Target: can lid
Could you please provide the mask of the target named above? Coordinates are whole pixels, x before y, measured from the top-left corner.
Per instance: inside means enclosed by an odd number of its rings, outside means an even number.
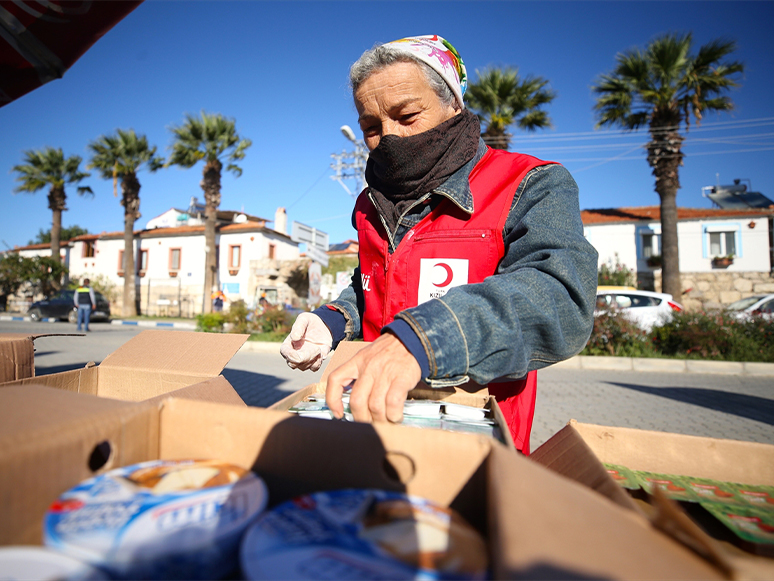
[[[69,581],[105,581],[110,578],[102,571],[90,565],[69,556],[47,548],[34,546],[9,546],[0,548],[0,575],[3,580],[24,580],[33,579],[44,581],[64,580]]]

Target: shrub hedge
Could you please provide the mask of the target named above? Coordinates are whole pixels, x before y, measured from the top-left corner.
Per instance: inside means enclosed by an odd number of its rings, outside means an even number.
[[[675,313],[670,322],[652,329],[650,333],[642,331],[621,313],[608,313],[595,318],[593,332],[581,355],[606,355],[636,357],[657,357],[756,362],[774,362],[774,323],[757,316],[745,321],[736,320],[727,313],[683,312]]]

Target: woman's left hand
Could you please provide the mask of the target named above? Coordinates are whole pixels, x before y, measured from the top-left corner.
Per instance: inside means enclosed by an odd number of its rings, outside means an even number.
[[[326,389],[326,403],[337,418],[343,417],[343,407],[341,396],[347,386],[353,383],[350,397],[350,409],[355,420],[365,422],[380,421],[401,422],[403,418],[403,408],[408,392],[416,386],[421,379],[421,368],[416,360],[399,339],[390,333],[386,333],[360,351],[351,359],[333,371],[328,377]]]

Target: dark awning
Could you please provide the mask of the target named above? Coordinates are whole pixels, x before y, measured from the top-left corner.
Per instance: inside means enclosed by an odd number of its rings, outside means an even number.
[[[59,78],[95,43],[107,32],[140,4],[142,0],[122,0],[104,1],[82,0],[2,0],[0,4],[0,107],[52,80]]]

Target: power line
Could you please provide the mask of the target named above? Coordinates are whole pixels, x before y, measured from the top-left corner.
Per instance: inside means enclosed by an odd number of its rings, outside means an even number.
[[[328,172],[328,168],[327,166],[320,175],[310,187],[297,199],[291,204],[287,208],[288,211],[291,208],[307,195]]]

